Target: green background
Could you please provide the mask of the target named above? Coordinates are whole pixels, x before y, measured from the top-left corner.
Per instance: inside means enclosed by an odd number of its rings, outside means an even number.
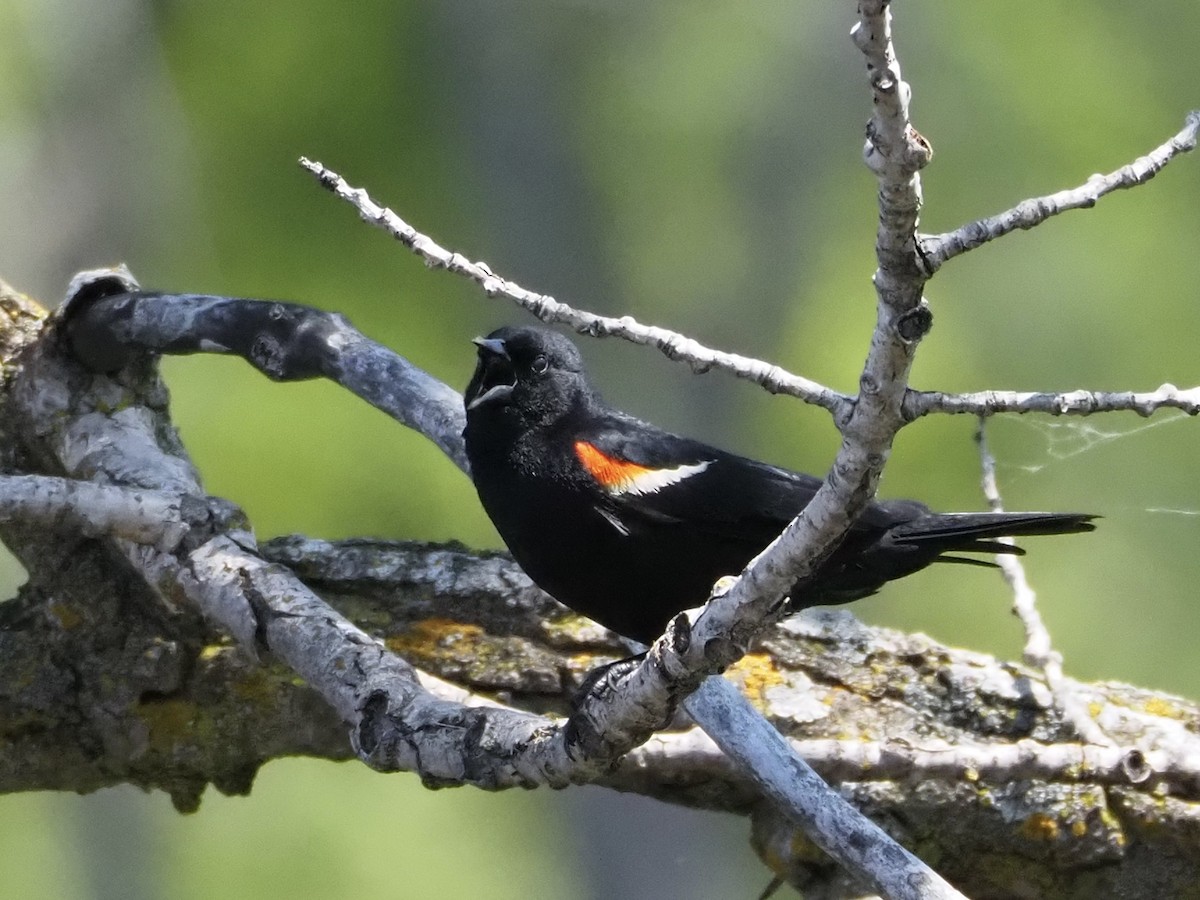
[[[862,62],[847,36],[855,10],[850,0],[641,2],[405,2],[302,0],[274,7],[212,0],[6,0],[0,13],[0,276],[32,295],[55,301],[76,269],[125,260],[145,287],[290,299],[345,313],[363,331],[460,388],[472,369],[471,337],[525,314],[419,262],[321,189],[295,163],[300,154],[325,162],[438,240],[528,287],[588,309],[665,325],[722,347],[768,359],[843,390],[853,389],[873,319],[875,185],[859,158],[870,105]],[[250,798],[207,797],[197,815],[177,817],[166,798],[117,789],[86,798],[36,795],[0,797],[0,885],[19,897],[412,897],[753,896],[768,878],[746,849],[744,822],[728,817],[683,813],[597,790],[522,793],[424,792],[411,777],[382,778],[354,766],[288,760],[267,766]],[[912,1],[899,7],[898,50],[915,95],[915,123],[936,148],[925,178],[924,230],[938,232],[1120,166],[1166,139],[1197,106],[1199,5],[1165,0],[950,4]],[[1182,160],[1148,186],[952,262],[928,287],[936,324],[919,355],[912,382],[926,389],[1139,389],[1200,383],[1194,338],[1200,331],[1200,159]],[[1124,680],[1200,698],[1197,424],[1178,414],[1081,419],[1001,418],[989,428],[1008,506],[1101,512],[1102,528],[1092,536],[1029,542],[1028,571],[1070,675]],[[465,479],[429,445],[329,384],[273,385],[235,359],[167,360],[177,419],[211,490],[245,505],[260,534],[371,535],[498,544]],[[609,400],[661,424],[794,468],[824,471],[838,443],[826,414],[715,373],[698,378],[649,349],[592,340],[583,349]],[[856,606],[862,616],[989,652],[1019,656],[1022,636],[996,576],[950,567],[925,573]],[[942,416],[917,423],[899,436],[882,493],[917,496],[941,509],[980,507],[973,420]]]

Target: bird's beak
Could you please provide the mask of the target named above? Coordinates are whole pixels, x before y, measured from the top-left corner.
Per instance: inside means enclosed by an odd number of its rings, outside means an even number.
[[[479,349],[479,359],[475,374],[467,391],[468,401],[466,407],[468,411],[488,402],[508,400],[516,383],[516,374],[512,366],[510,357],[503,339],[477,337],[472,341]]]
[[[475,337],[472,342],[484,352],[480,354],[481,359],[485,353],[494,356],[498,356],[508,361],[509,357],[506,346],[503,340],[496,338],[489,338]]]

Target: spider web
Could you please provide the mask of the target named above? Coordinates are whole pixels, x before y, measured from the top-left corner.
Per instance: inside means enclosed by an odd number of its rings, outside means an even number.
[[[1124,424],[1114,416],[1096,416],[1085,419],[1048,419],[1041,417],[1009,417],[991,420],[988,430],[1010,427],[1023,429],[1036,435],[1033,440],[1023,442],[1025,449],[997,454],[997,468],[1005,473],[1004,481],[1014,482],[1039,476],[1058,465],[1121,443],[1151,440],[1149,432],[1177,425],[1193,418],[1182,412],[1170,411],[1157,413],[1153,418]],[[1159,504],[1139,508],[1142,512],[1154,515],[1166,515],[1200,518],[1200,507],[1176,506]]]

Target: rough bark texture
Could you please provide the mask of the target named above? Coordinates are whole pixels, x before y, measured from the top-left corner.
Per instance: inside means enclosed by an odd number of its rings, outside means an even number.
[[[1200,880],[1200,737],[1200,710],[1186,701],[1121,685],[1080,686],[1093,716],[1122,747],[1138,747],[1138,754],[1079,745],[1034,671],[911,636],[865,627],[844,612],[801,617],[778,629],[729,674],[784,733],[799,743],[819,771],[971,896],[1186,896]],[[184,603],[172,604],[147,587],[117,547],[66,522],[51,527],[6,525],[0,533],[30,571],[30,582],[0,612],[0,790],[90,790],[121,782],[166,790],[181,810],[194,809],[208,783],[227,793],[248,792],[259,764],[276,756],[302,754],[340,760],[353,756],[344,723],[283,666],[250,660]],[[294,537],[264,546],[267,557],[292,568],[332,605],[422,670],[488,698],[539,714],[563,714],[572,691],[590,667],[625,654],[612,637],[548,600],[501,554],[474,554],[460,547],[347,542],[336,545]],[[762,858],[815,897],[846,891],[835,869],[773,814],[703,736],[682,724],[631,753],[603,783],[675,802],[750,814]],[[0,452],[9,473],[62,474],[36,427],[13,416],[9,393],[23,348],[40,335],[42,312],[33,304],[7,290],[0,298],[4,388],[0,411]],[[157,386],[143,399],[165,410],[167,395]],[[43,389],[74,390],[69,380]]]

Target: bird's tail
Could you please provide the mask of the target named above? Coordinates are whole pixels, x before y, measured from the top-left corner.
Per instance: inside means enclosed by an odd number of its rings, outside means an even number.
[[[894,524],[868,546],[853,548],[847,553],[844,544],[841,557],[837,551],[816,575],[792,588],[792,610],[815,605],[839,604],[871,595],[885,583],[911,574],[935,562],[948,562],[992,567],[996,564],[985,558],[954,555],[962,553],[1021,554],[1023,550],[999,538],[1094,531],[1093,514],[1022,512],[1016,513],[994,512],[942,514],[923,512],[905,521]]]
[[[889,543],[902,546],[936,548],[943,552],[975,552],[1021,554],[1023,550],[1011,544],[999,542],[996,538],[1088,532],[1095,529],[1094,515],[1073,513],[1019,512],[980,512],[974,513],[929,514],[889,529],[887,537]]]

